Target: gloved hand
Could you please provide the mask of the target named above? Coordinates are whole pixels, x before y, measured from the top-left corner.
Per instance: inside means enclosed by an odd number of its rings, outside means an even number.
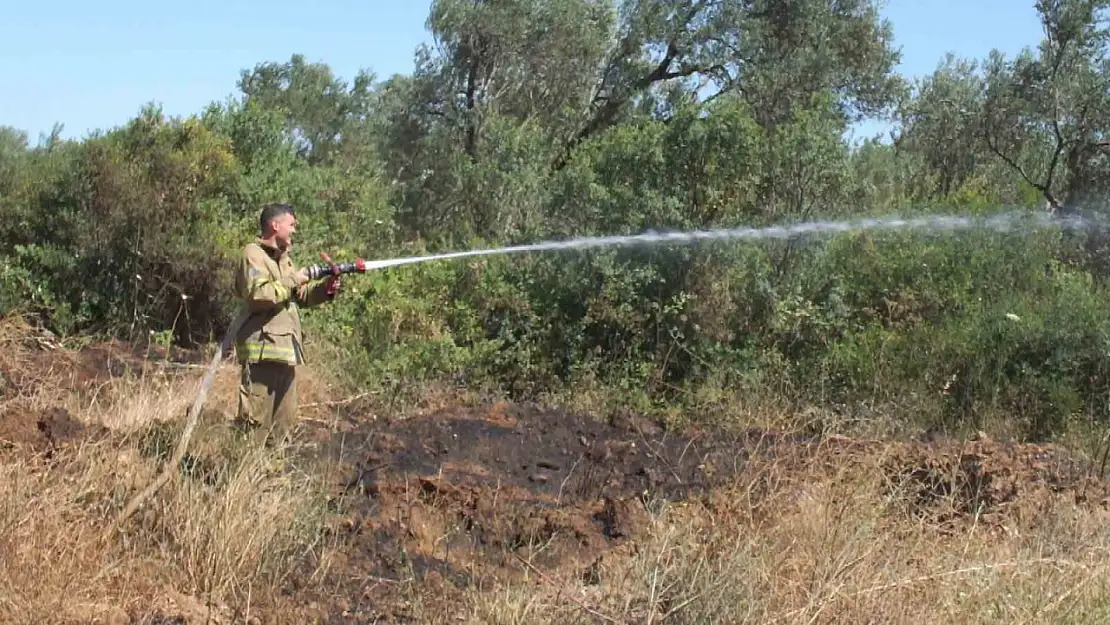
[[[330,277],[325,284],[325,293],[328,298],[334,298],[339,291],[341,287],[340,275],[337,274]],[[320,255],[324,262],[334,269],[335,265],[326,252],[321,252]]]

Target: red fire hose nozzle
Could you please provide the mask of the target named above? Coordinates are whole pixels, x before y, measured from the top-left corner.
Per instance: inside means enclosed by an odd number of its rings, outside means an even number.
[[[321,257],[324,259],[325,263],[312,265],[306,268],[310,279],[314,280],[328,276],[337,276],[350,273],[364,273],[367,267],[365,261],[360,258],[352,262],[336,263],[332,262],[326,253],[321,253]]]

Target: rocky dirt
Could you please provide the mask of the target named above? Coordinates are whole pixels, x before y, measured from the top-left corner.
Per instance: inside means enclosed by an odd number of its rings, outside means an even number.
[[[934,522],[943,533],[972,518],[978,523],[1002,525],[1009,514],[1031,514],[1061,498],[1087,506],[1106,507],[1109,493],[1106,482],[1055,446],[1005,444],[987,439],[972,441],[888,442],[806,438],[763,431],[711,432],[670,432],[637,415],[625,414],[607,420],[525,405],[496,404],[477,408],[457,406],[410,418],[372,419],[355,411],[336,432],[321,422],[306,422],[312,465],[332,473],[333,507],[328,539],[339,546],[339,555],[322,580],[290,579],[286,594],[303,622],[354,623],[414,622],[413,584],[448,609],[461,604],[469,591],[544,571],[592,580],[600,561],[633,545],[661,502],[696,499],[747,474],[755,463],[774,461],[781,470],[824,463],[832,470],[858,463],[881,469],[887,495],[898,493],[907,514]],[[9,399],[30,394],[35,384],[61,384],[46,371],[64,370],[67,388],[90,388],[102,380],[142,366],[143,355],[131,349],[100,347],[53,369],[47,366],[57,354],[20,370],[0,368],[4,382],[0,413],[0,453],[12,453],[12,446],[44,451],[105,432],[79,424],[62,407],[28,410]],[[192,622],[168,607],[162,622]]]

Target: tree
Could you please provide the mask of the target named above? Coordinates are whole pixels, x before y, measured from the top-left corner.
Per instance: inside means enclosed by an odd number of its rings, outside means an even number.
[[[1027,50],[1010,62],[1001,55],[993,52],[986,65],[985,92],[982,107],[982,133],[988,149],[1015,171],[1031,186],[1039,191],[1053,211],[1076,212],[1095,186],[1107,183],[1106,161],[1110,148],[1106,133],[1110,126],[1110,60],[1107,56],[1108,31],[1106,20],[1107,0],[1038,0],[1036,4],[1045,34],[1036,54]]]
[[[891,105],[900,88],[900,79],[892,73],[899,55],[891,48],[889,25],[879,19],[877,7],[869,0],[832,1],[828,0],[748,0],[744,2],[629,0],[621,3],[621,24],[614,34],[587,111],[555,164],[560,167],[569,153],[579,142],[625,119],[635,103],[660,86],[677,80],[687,92],[705,102],[727,93],[738,92],[751,103],[761,125],[768,128],[790,121],[798,110],[808,108],[814,97],[827,92],[836,93],[840,112],[846,121],[878,113]]]
[[[258,65],[251,71],[242,71],[238,85],[248,102],[258,103],[263,109],[280,111],[286,119],[289,130],[297,140],[299,155],[313,163],[329,162],[336,159],[339,152],[355,143],[358,127],[374,109],[373,74],[364,70],[359,72],[350,86],[334,76],[330,68],[324,63],[308,63],[302,55],[296,54],[284,63],[267,62]]]
[[[937,199],[946,197],[978,171],[989,155],[986,150],[980,133],[979,118],[968,112],[982,110],[984,85],[976,62],[957,58],[949,53],[933,74],[919,81],[915,92],[900,110],[902,128],[894,144],[899,152],[920,156],[925,175],[936,180],[931,197]]]

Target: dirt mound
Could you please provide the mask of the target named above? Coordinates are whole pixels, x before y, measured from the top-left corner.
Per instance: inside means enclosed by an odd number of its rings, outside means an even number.
[[[981,439],[972,441],[925,445],[889,445],[885,451],[882,467],[887,478],[888,494],[899,494],[909,515],[934,522],[941,529],[952,530],[959,522],[971,521],[999,528],[1010,517],[1034,514],[1063,500],[1080,505],[1110,506],[1110,486],[1089,467],[1059,446],[1009,443]]]
[[[56,407],[36,413],[17,410],[8,410],[0,413],[0,444],[23,446],[33,451],[50,453],[59,446],[94,433],[101,433],[101,429],[90,429],[72,417],[65,408]]]
[[[7,354],[0,358],[0,397],[29,396],[41,391],[79,391],[86,390],[109,381],[151,369],[178,369],[186,371],[200,366],[205,354],[174,349],[167,353],[164,348],[116,341],[105,342],[75,350],[66,349],[26,337],[14,350],[9,348]]]
[[[14,446],[49,452],[59,445],[104,432],[103,428],[88,428],[61,405],[70,399],[84,404],[111,394],[107,389],[112,381],[151,372],[188,375],[203,366],[204,354],[198,351],[187,351],[176,348],[169,350],[159,346],[113,340],[71,349],[63,346],[49,333],[20,325],[14,321],[4,320],[0,325],[0,446]]]

